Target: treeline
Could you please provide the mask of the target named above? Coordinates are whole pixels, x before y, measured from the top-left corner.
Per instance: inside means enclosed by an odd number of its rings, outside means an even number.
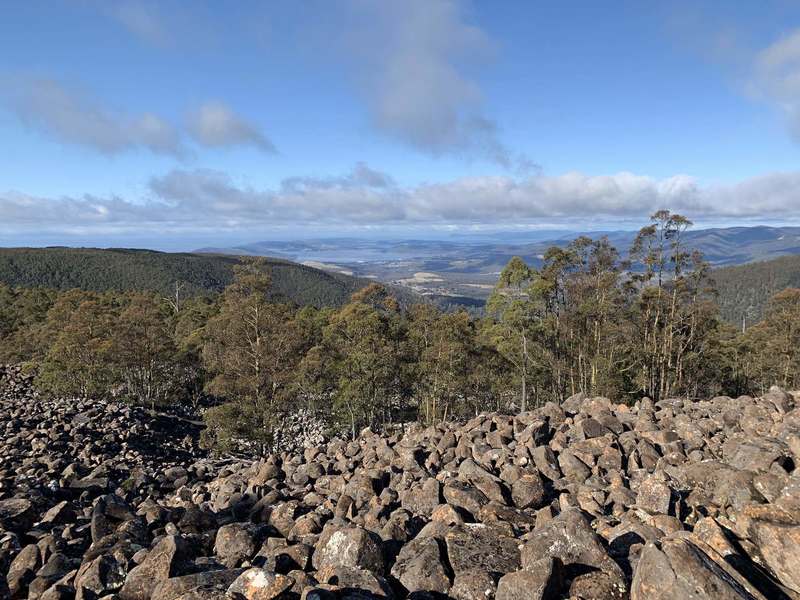
[[[207,393],[220,401],[205,413],[208,441],[224,448],[243,438],[267,446],[284,413],[303,406],[326,415],[331,423],[355,435],[360,428],[416,418],[428,423],[487,410],[523,410],[579,392],[632,401],[645,396],[656,399],[674,396],[702,397],[761,393],[774,384],[793,389],[800,383],[800,289],[786,289],[773,298],[762,322],[742,333],[721,319],[707,263],[684,242],[689,220],[662,210],[638,234],[625,262],[606,239],[577,238],[566,248],[550,248],[538,270],[515,257],[502,272],[482,318],[462,312],[444,312],[429,303],[403,307],[384,286],[374,284],[358,290],[342,308],[301,307],[272,299],[270,267],[263,259],[245,259],[235,267],[232,282],[218,295],[182,297],[181,293],[56,291],[37,288],[0,287],[0,362],[27,362],[36,372],[40,388],[58,395],[112,396],[154,407],[171,403],[199,403]]]
[[[174,402],[196,403],[201,396],[204,383],[200,359],[201,341],[197,335],[215,309],[215,300],[210,297],[162,297],[151,292],[101,293],[79,290],[61,292],[40,288],[11,288],[0,284],[0,363],[24,363],[36,371],[38,385],[43,391],[58,395],[97,397],[118,397],[153,407]]]

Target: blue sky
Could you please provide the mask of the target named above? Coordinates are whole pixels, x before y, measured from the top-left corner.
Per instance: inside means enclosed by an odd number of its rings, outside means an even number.
[[[70,0],[30,1],[0,6],[0,230],[0,243],[104,243],[171,238],[175,247],[224,240],[385,232],[409,233],[513,227],[632,227],[661,206],[684,212],[701,224],[793,222],[800,218],[800,3],[794,2],[475,2],[448,0],[202,3]]]

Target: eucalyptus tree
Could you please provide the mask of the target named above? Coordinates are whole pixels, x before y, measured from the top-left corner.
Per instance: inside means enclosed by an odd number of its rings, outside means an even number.
[[[536,291],[533,287],[539,274],[520,257],[513,257],[501,272],[497,283],[487,303],[487,312],[496,319],[495,325],[487,330],[493,345],[514,368],[519,387],[519,406],[521,411],[527,411],[529,396],[529,384],[538,381],[534,376],[535,365],[532,359],[536,352],[534,347],[537,342],[537,336],[541,331],[542,310],[536,301]],[[534,397],[539,398],[540,386],[534,385]]]
[[[299,350],[300,342],[292,308],[288,304],[268,302],[271,280],[263,259],[252,258],[235,267],[234,281],[223,291],[219,312],[206,324],[203,357],[205,366],[212,377],[206,387],[209,392],[226,400],[226,404],[207,411],[206,420],[209,426],[209,435],[216,436],[216,444],[224,446],[238,438],[245,438],[259,443],[265,452],[271,442],[281,413],[290,399],[292,381],[301,356]]]
[[[638,386],[643,393],[655,398],[663,398],[680,391],[686,382],[685,359],[699,341],[698,337],[700,309],[712,290],[708,278],[708,267],[699,252],[688,250],[684,234],[692,224],[686,217],[663,210],[652,214],[650,225],[641,229],[634,241],[630,253],[633,264],[631,279],[639,293],[636,320],[638,330],[638,346],[632,355],[640,361],[638,372]]]
[[[57,295],[55,291],[42,288],[14,288],[0,283],[0,364],[36,361],[42,358],[49,346],[43,346],[38,336],[34,334],[44,323]]]
[[[443,313],[433,306],[424,304],[413,307],[409,315],[408,336],[414,358],[413,389],[420,402],[421,413],[419,418],[424,422],[430,424],[444,420],[456,413],[463,414],[471,395],[470,380],[473,369],[481,359],[477,354],[478,344],[475,325],[466,312]]]
[[[555,324],[553,351],[559,356],[559,364],[565,364],[565,376],[557,392],[562,396],[582,391],[588,394],[614,395],[624,386],[620,374],[620,367],[624,362],[623,342],[627,333],[624,323],[628,299],[620,283],[621,273],[618,253],[605,237],[595,240],[580,236],[564,249],[551,250],[545,257],[546,263],[542,270],[542,277],[556,280],[552,288],[558,292],[557,300],[558,312]]]
[[[761,322],[749,328],[741,339],[746,352],[748,375],[758,392],[764,392],[772,385],[776,384],[788,389],[797,389],[800,385],[800,289],[788,288],[774,295],[771,299]]]
[[[161,299],[153,294],[135,293],[128,296],[125,304],[114,321],[111,337],[111,359],[115,382],[121,384],[123,394],[133,402],[145,404],[154,410],[157,404],[164,404],[172,400],[177,393],[178,387],[176,347],[166,308]]]
[[[352,295],[351,301],[330,317],[330,322],[323,328],[321,341],[309,350],[301,366],[302,371],[315,382],[317,393],[322,397],[330,397],[332,401],[331,412],[335,419],[349,428],[354,438],[361,427],[384,424],[392,418],[392,402],[404,391],[404,366],[408,361],[403,358],[403,322],[397,300],[380,284],[372,284]]]
[[[108,299],[92,293],[75,293],[59,299],[50,310],[44,327],[53,338],[40,365],[36,383],[43,389],[54,394],[86,397],[103,396],[107,395],[113,381],[113,328],[116,308]]]

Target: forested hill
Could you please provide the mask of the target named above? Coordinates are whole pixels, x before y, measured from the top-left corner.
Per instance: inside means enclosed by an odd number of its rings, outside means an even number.
[[[192,253],[169,253],[137,249],[54,248],[0,248],[0,283],[23,287],[43,287],[61,290],[76,288],[95,291],[153,290],[167,294],[173,290],[176,281],[182,285],[182,291],[187,294],[221,291],[232,281],[233,266],[240,261],[236,256]],[[729,322],[740,326],[744,315],[750,324],[759,321],[770,296],[788,287],[800,287],[800,256],[784,256],[776,259],[714,269],[713,276],[719,291],[719,302],[723,317]],[[275,297],[289,300],[299,305],[339,306],[345,303],[352,293],[365,286],[370,280],[329,272],[280,259],[265,258],[271,269]],[[409,303],[412,293],[407,290],[396,289],[402,303]]]
[[[233,266],[239,262],[238,257],[217,255],[184,253],[169,253],[136,249],[53,248],[0,248],[0,282],[11,286],[51,288],[61,290],[76,288],[93,291],[105,291],[152,290],[167,293],[174,289],[175,282],[180,282],[183,292],[189,294],[222,291],[233,279]],[[271,271],[275,297],[287,299],[299,305],[336,306],[344,304],[353,293],[367,284],[369,280],[328,272],[283,260],[266,258]]]
[[[713,274],[719,293],[719,303],[723,317],[728,321],[739,326],[745,316],[747,324],[753,324],[760,320],[770,297],[776,293],[788,287],[800,287],[800,255],[782,257],[767,261],[763,261],[715,269]]]

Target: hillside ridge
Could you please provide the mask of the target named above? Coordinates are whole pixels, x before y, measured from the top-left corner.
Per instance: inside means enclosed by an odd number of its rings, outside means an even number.
[[[185,294],[220,292],[233,280],[233,266],[239,263],[239,257],[208,254],[184,253],[172,253],[143,249],[113,248],[108,249],[50,247],[46,248],[0,248],[0,283],[22,287],[43,287],[61,290],[77,288],[89,291],[154,291],[171,294],[177,281]],[[369,284],[367,280],[325,271],[279,258],[265,258],[272,275],[274,298],[289,300],[299,305],[338,306],[345,303],[351,294]]]

